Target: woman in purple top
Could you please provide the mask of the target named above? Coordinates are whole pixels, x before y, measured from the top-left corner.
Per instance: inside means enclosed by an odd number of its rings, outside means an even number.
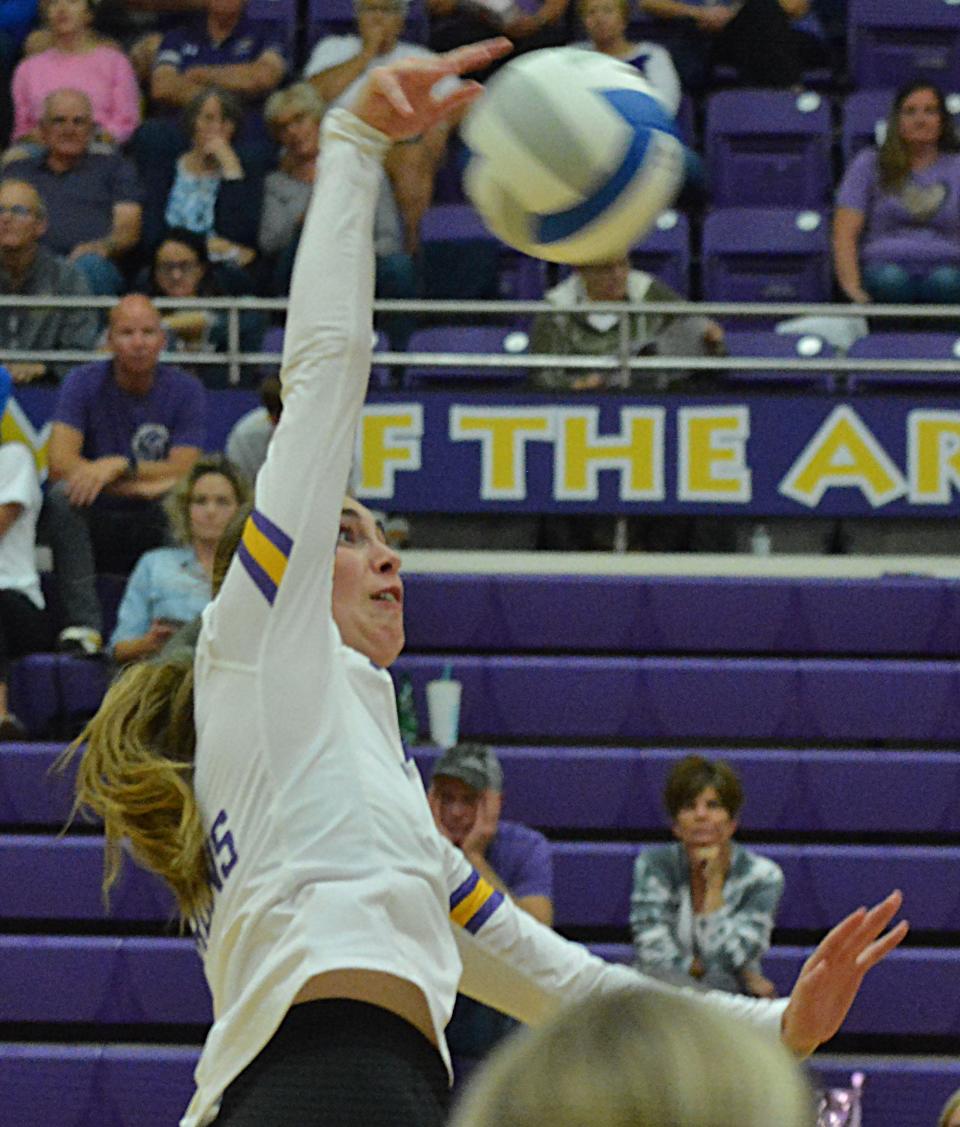
[[[960,146],[940,89],[927,83],[914,83],[898,92],[887,125],[886,137],[880,147],[859,152],[847,169],[838,191],[833,232],[834,265],[840,287],[852,302],[929,303],[960,303]]]

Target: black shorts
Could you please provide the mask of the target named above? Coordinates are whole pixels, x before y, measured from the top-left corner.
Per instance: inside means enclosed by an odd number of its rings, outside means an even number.
[[[446,1118],[449,1101],[449,1083],[446,1069],[436,1048],[412,1025],[387,1010],[366,1003],[337,999],[308,1002],[292,1006],[274,1036],[252,1062],[227,1088],[215,1127],[441,1127]]]

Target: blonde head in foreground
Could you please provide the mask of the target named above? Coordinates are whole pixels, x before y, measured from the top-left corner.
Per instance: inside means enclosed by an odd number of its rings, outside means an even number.
[[[814,1127],[815,1117],[812,1093],[795,1059],[776,1041],[714,1012],[699,1001],[647,991],[632,991],[593,998],[567,1009],[542,1028],[510,1038],[477,1074],[456,1111],[450,1127],[708,1127]]]

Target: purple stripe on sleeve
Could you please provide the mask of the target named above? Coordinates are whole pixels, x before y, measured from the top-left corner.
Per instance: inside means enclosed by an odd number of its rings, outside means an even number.
[[[272,607],[277,593],[277,586],[265,571],[252,556],[242,541],[237,548],[236,555],[255,584]]]
[[[476,933],[490,917],[493,913],[502,903],[504,898],[501,892],[495,891],[465,925],[465,929],[472,934]]]
[[[286,556],[289,557],[293,544],[293,540],[261,512],[255,509],[251,515],[251,519],[259,531]]]
[[[470,876],[450,895],[450,911],[454,909],[469,895],[473,892],[479,880],[479,876],[476,870],[472,870]]]

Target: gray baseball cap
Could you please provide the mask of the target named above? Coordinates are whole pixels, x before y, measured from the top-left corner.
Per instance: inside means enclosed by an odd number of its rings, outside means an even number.
[[[503,788],[503,773],[499,760],[491,748],[483,744],[464,742],[449,748],[435,763],[431,777],[431,781],[439,776],[454,778],[477,790],[492,790],[500,793]]]

